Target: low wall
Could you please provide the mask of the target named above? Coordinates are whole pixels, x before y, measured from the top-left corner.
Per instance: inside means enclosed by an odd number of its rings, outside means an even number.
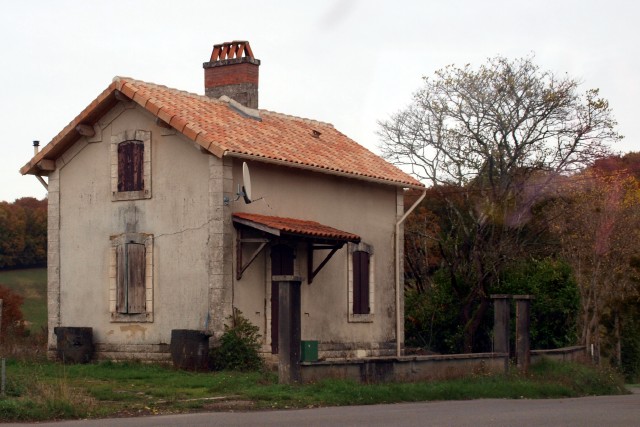
[[[567,347],[555,349],[543,350],[531,350],[531,363],[535,363],[543,358],[559,361],[576,362],[584,362],[589,360],[586,348],[586,346],[574,346],[570,347]]]
[[[387,357],[311,362],[301,362],[301,378],[303,383],[313,383],[327,378],[340,379],[348,379],[364,383],[395,382],[414,382],[458,378],[474,374],[493,374],[504,373],[508,362],[508,354],[496,353],[478,353],[470,354],[419,356]]]

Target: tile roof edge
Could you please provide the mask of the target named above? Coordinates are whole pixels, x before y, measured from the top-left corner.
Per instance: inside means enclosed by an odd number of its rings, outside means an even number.
[[[22,175],[31,174],[37,174],[35,170],[38,163],[42,160],[63,141],[68,138],[75,140],[81,136],[79,134],[74,137],[73,133],[78,125],[92,112],[100,105],[108,100],[109,96],[113,96],[118,84],[114,81],[94,99],[75,117],[55,136],[19,170]]]
[[[280,225],[280,229],[276,226],[266,224],[267,221],[272,220],[282,223],[291,222],[296,223],[301,226],[308,225],[316,227],[321,227],[327,229],[325,233],[318,233],[308,232],[303,234],[311,236],[316,235],[316,236],[324,234],[327,235],[331,234],[335,235],[340,234],[347,240],[355,240],[360,241],[361,237],[354,233],[339,229],[329,225],[324,224],[314,220],[309,220],[298,218],[286,217],[252,213],[246,212],[233,212],[232,217],[262,224],[283,231],[296,233],[297,231],[292,230],[285,225]]]
[[[261,162],[301,169],[332,175],[340,176],[348,178],[361,180],[378,184],[390,185],[397,187],[417,189],[424,189],[425,185],[416,181],[419,184],[396,180],[392,180],[366,175],[346,172],[341,170],[325,168],[306,164],[293,162],[274,158],[255,155],[226,150],[222,155],[225,156],[248,160],[252,160]]]

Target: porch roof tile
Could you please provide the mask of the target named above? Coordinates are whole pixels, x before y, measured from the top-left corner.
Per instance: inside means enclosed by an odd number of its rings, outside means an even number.
[[[244,221],[256,224],[286,233],[302,236],[332,240],[359,242],[360,238],[358,235],[344,231],[313,221],[291,218],[237,212],[232,215],[237,222]]]

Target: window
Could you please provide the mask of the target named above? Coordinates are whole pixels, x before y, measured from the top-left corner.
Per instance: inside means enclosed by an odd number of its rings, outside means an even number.
[[[118,192],[133,191],[139,191],[144,190],[143,166],[144,162],[144,144],[140,141],[126,141],[118,144]]]
[[[369,279],[370,257],[369,253],[358,250],[353,252],[352,256],[353,268],[353,314],[370,314],[369,297]]]
[[[348,286],[349,322],[373,322],[374,286],[374,272],[373,247],[364,243],[354,244],[349,243],[348,278]]]
[[[146,322],[152,321],[153,291],[153,236],[141,233],[126,233],[121,235],[112,237],[111,260],[110,303],[111,321]]]
[[[129,130],[111,137],[111,177],[112,201],[125,200],[133,200],[151,198],[151,132],[142,130]]]

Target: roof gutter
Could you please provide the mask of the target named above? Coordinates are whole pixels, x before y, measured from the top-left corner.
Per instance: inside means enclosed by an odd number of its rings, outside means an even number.
[[[344,172],[336,170],[301,164],[249,154],[232,152],[227,150],[222,155],[242,159],[251,160],[283,166],[301,169],[349,178],[362,180],[379,184],[391,185],[399,187],[417,189],[424,189],[424,185],[417,185],[404,182],[388,180],[362,175]]]
[[[401,299],[401,293],[404,289],[401,289],[400,264],[401,249],[400,246],[400,227],[405,220],[422,201],[426,195],[427,189],[425,188],[418,199],[404,214],[395,224],[395,295],[396,299],[395,303],[396,319],[396,356],[400,357],[402,352],[400,335],[402,331],[402,320],[400,311]]]

